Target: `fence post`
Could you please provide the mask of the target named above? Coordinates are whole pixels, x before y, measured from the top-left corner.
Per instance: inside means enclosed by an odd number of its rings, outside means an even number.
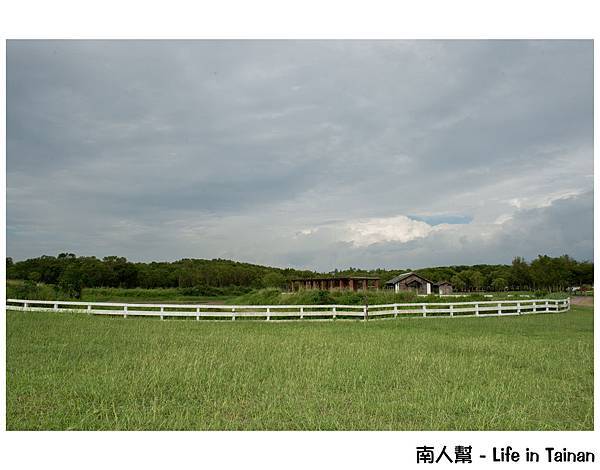
[[[233,306],[232,311],[232,321],[235,321],[236,320],[235,313],[235,309]]]
[[[271,320],[270,319],[270,309],[268,306],[266,310],[267,316],[267,321]]]
[[[28,307],[28,303],[26,302],[24,302],[24,307],[23,307],[25,311]]]
[[[422,307],[422,313],[423,311],[422,316],[425,317],[426,317],[426,304],[423,304]]]
[[[332,307],[333,319],[336,319],[336,307],[334,307],[336,306]]]
[[[519,302],[517,302],[517,314],[520,315],[522,314],[521,309],[521,303]]]
[[[475,305],[475,315],[478,316],[480,315],[479,306],[479,305],[477,302]]]
[[[368,320],[368,308],[366,304],[363,308],[363,320],[366,321]]]
[[[199,312],[200,314],[200,307],[196,307],[196,320],[199,321],[200,319]]]
[[[453,317],[454,315],[453,311],[453,307],[454,307],[452,303],[450,306],[450,317]]]
[[[88,314],[91,314],[92,305],[90,304],[86,306],[88,307],[87,308]]]
[[[127,305],[124,305],[124,318],[127,318],[127,313],[128,309]]]
[[[557,313],[559,310],[559,302],[557,299],[555,302],[555,307]]]
[[[303,319],[304,317],[304,307],[300,307],[300,319]]]
[[[544,311],[549,312],[549,304],[547,299],[545,302],[545,304],[546,310]]]
[[[56,302],[54,305],[54,311],[58,311],[58,305]]]
[[[396,304],[394,304],[394,318],[397,318],[398,312],[398,305]]]
[[[161,314],[160,317],[161,320],[164,320],[164,314],[163,316],[164,311],[164,307],[161,306],[160,309]]]

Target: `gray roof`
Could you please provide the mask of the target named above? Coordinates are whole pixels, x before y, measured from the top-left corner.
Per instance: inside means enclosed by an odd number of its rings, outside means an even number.
[[[409,272],[397,276],[391,279],[384,284],[389,285],[393,285],[410,276],[413,275],[422,279],[425,281],[437,286],[445,284],[452,285],[450,282],[446,281],[441,281],[434,283],[433,282],[414,272]]]
[[[331,276],[327,277],[314,277],[298,278],[288,279],[293,282],[300,281],[317,281],[334,280],[332,281],[341,280],[379,280],[379,277],[369,276]]]
[[[414,272],[409,272],[397,276],[393,278],[386,282],[386,285],[391,284],[395,284],[408,277],[412,275],[416,276],[430,283],[432,282],[422,276]]]

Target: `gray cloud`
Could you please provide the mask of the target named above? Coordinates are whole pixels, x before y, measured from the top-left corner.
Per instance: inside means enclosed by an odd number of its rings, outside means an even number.
[[[583,258],[593,257],[593,42],[587,41],[9,41],[7,49],[7,252],[18,259],[63,251],[97,255],[118,254],[141,260],[187,257],[231,257],[246,261],[324,269],[353,265],[400,267],[454,263],[507,262],[515,255],[570,254]]]

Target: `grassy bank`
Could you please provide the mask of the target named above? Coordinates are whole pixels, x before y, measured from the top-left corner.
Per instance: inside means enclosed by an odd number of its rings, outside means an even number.
[[[455,296],[445,296],[441,297],[437,295],[419,296],[412,292],[405,292],[395,293],[392,289],[371,290],[367,292],[304,290],[291,293],[285,292],[278,289],[261,289],[235,298],[234,303],[241,305],[300,305],[323,304],[363,305],[366,301],[369,305],[414,302],[469,301],[481,301],[501,299],[554,298],[564,298],[569,295],[565,293],[531,292],[513,293],[468,293]]]
[[[383,429],[406,430],[463,429],[486,430],[593,429],[593,308],[576,306],[570,313],[498,318],[431,319],[301,323],[159,321],[152,319],[118,319],[69,314],[7,312],[7,429]]]
[[[240,294],[239,292],[227,293],[214,293],[209,295],[198,293],[191,289],[169,288],[141,289],[143,288],[130,289],[116,288],[85,288],[82,292],[82,300],[93,302],[133,302],[137,303],[156,302],[195,303],[226,303],[233,302]]]
[[[225,303],[234,302],[236,298],[250,290],[233,287],[227,288],[155,288],[151,289],[137,288],[119,288],[103,287],[101,288],[82,288],[81,299],[73,299],[92,302],[133,302],[137,303],[158,302],[192,303]],[[8,280],[6,284],[7,290],[7,298],[22,298],[44,300],[68,300],[69,298],[55,286],[41,283],[34,283],[17,280]]]
[[[121,302],[144,303],[150,302],[199,303],[215,303],[237,305],[292,305],[331,304],[364,305],[366,300],[370,305],[409,302],[440,302],[440,297],[436,295],[422,297],[410,292],[395,293],[391,290],[385,289],[367,292],[304,290],[291,293],[274,288],[255,290],[245,289],[233,286],[226,288],[158,288],[151,289],[135,288],[130,289],[120,288],[83,288],[80,300],[92,302]],[[37,283],[27,283],[10,279],[7,283],[7,298],[14,298],[48,300],[69,300],[56,286]],[[441,300],[466,301],[483,301],[495,299],[540,298],[564,298],[569,294],[563,293],[531,292],[503,292],[501,293],[469,293],[456,297],[445,297]]]

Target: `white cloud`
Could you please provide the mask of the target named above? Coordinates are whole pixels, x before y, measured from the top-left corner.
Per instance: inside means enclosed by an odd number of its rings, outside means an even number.
[[[346,235],[342,235],[341,240],[351,242],[354,246],[363,247],[382,242],[399,242],[403,243],[427,236],[432,230],[433,227],[424,222],[414,220],[402,215],[385,218],[375,218],[348,222],[345,226]]]

